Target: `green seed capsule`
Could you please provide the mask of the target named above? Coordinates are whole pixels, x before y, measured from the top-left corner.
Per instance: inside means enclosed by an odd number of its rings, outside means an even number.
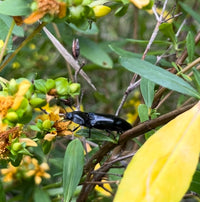
[[[14,143],[12,146],[12,150],[16,151],[16,152],[22,149],[22,147],[21,143],[17,142],[18,143]]]
[[[73,83],[69,86],[70,92],[71,93],[79,93],[80,91],[80,84],[78,83]]]
[[[46,130],[50,129],[52,125],[50,120],[46,120],[42,123],[42,127]]]
[[[8,112],[6,116],[6,117],[9,121],[13,123],[17,123],[18,119],[18,117],[17,113],[13,111],[14,112]]]
[[[37,98],[33,98],[30,100],[30,104],[31,104],[33,108],[39,108],[45,106],[47,102],[46,101],[46,100],[41,98],[35,97]]]

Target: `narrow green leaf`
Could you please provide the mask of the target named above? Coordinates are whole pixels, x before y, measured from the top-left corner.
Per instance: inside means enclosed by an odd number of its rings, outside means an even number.
[[[155,83],[143,77],[141,78],[140,87],[141,91],[145,104],[150,108],[152,104],[154,97],[154,91]]]
[[[182,9],[190,15],[199,23],[200,23],[200,15],[196,12],[190,7],[188,6],[189,5],[184,3],[180,1],[178,3],[182,8]]]
[[[94,63],[102,67],[107,68],[112,68],[113,64],[113,63],[110,57],[104,49],[102,48],[97,44],[91,40],[90,40],[86,38],[82,38],[80,37],[79,39],[81,55],[88,59]]]
[[[138,59],[142,58],[142,54],[135,53],[127,51],[115,45],[109,45],[110,49],[118,55],[122,57],[127,57],[140,58]],[[157,61],[157,57],[153,55],[147,55],[146,57],[146,61],[148,61],[152,63],[155,63]],[[163,59],[161,59],[160,62],[160,64],[167,67],[171,67],[171,63],[170,63]]]
[[[45,191],[42,189],[38,187],[36,187],[34,191],[34,201],[37,202],[51,202],[51,200],[49,196],[46,191]]]
[[[148,107],[144,104],[140,104],[138,107],[138,111],[139,117],[141,122],[145,122],[145,121],[149,120],[148,111]]]
[[[4,193],[3,184],[1,180],[0,181],[0,202],[5,202],[6,200],[5,191]]]
[[[121,65],[125,67],[128,71],[134,72],[140,75],[140,76],[150,80],[164,87],[180,93],[194,97],[200,99],[200,94],[191,86],[181,78],[165,70],[146,61],[135,58],[120,57],[120,61]]]
[[[190,32],[189,32],[186,38],[186,44],[188,55],[189,62],[192,62],[194,57],[195,47],[195,40],[193,34]]]
[[[69,144],[65,153],[63,171],[63,184],[64,198],[64,202],[66,202],[70,201],[71,198],[81,178],[83,170],[84,162],[84,150],[82,145],[79,139],[76,139],[69,143]]]
[[[200,194],[200,170],[196,170],[196,171],[193,177],[189,190],[198,193],[196,194]]]
[[[108,133],[106,132],[107,133],[102,133],[104,132],[97,130],[93,129],[90,131],[91,135],[90,140],[93,141],[101,142],[104,141],[116,143],[116,140],[114,139],[112,134],[109,135],[111,136],[107,136]],[[83,136],[87,138],[89,137],[89,129],[82,129],[78,131],[77,134]]]
[[[25,0],[7,0],[3,1],[0,1],[0,13],[5,15],[16,16],[21,16],[29,14],[30,10],[28,6],[29,5],[27,1]]]
[[[194,80],[195,85],[199,92],[200,92],[200,72],[195,68],[193,68]]]

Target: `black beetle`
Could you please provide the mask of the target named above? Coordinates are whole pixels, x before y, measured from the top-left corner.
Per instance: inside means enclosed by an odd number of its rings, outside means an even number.
[[[113,115],[107,114],[103,114],[88,112],[75,111],[71,112],[64,114],[64,119],[69,120],[82,126],[84,126],[90,129],[93,128],[109,131],[116,131],[119,133],[121,133],[128,130],[132,128],[132,126],[127,122],[125,120]],[[89,136],[90,138],[90,133]]]

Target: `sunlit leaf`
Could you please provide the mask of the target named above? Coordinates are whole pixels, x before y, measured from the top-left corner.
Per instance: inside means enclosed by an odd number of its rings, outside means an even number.
[[[189,110],[175,118],[150,137],[138,151],[131,161],[126,170],[120,184],[114,201],[119,202],[123,201],[130,202],[134,201],[157,202],[179,202],[188,189],[199,160],[200,144],[199,132],[200,130],[200,102]]]

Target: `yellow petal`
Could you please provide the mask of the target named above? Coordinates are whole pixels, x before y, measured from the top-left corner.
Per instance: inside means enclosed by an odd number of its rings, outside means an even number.
[[[110,192],[107,191],[98,185],[95,186],[95,190],[100,193],[100,194],[108,197],[111,196],[112,189],[109,183],[104,183],[103,186],[105,188],[110,191]],[[103,182],[107,182],[104,180],[100,181]]]
[[[31,85],[31,83],[27,80],[23,80],[19,85],[18,91],[17,92],[15,96],[14,102],[12,106],[12,109],[17,110],[19,107],[24,97],[24,96],[28,90]]]
[[[107,6],[101,5],[96,5],[98,6],[94,6],[93,9],[94,12],[96,17],[102,17],[108,14],[111,10],[111,8]]]
[[[35,23],[35,22],[43,17],[44,17],[45,13],[46,12],[36,11],[34,12],[29,16],[25,19],[24,18],[24,23],[28,24],[32,24]]]
[[[146,6],[150,3],[150,0],[130,0],[130,2],[131,2],[137,7],[140,9],[141,9]]]
[[[26,143],[26,147],[27,146],[37,147],[38,146],[36,142],[29,138],[20,138],[19,141],[21,143],[25,142]]]
[[[145,143],[138,151],[131,161],[127,168],[119,186],[114,202],[119,202],[124,201],[129,202],[176,202],[180,201],[183,196],[188,189],[197,165],[200,151],[200,138],[199,134],[200,128],[200,102],[189,110],[175,118],[159,130],[145,142]]]
[[[51,141],[57,136],[57,134],[49,133],[44,136],[44,140]]]

